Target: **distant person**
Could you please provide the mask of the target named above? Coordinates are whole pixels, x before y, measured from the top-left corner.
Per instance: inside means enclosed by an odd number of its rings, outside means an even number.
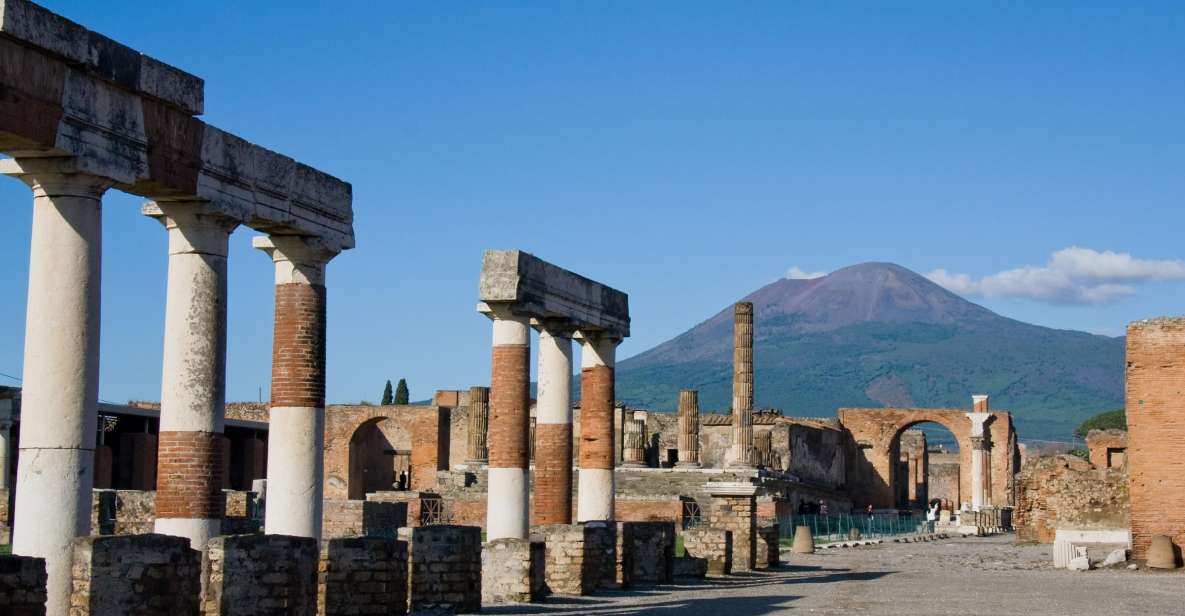
[[[927,532],[932,533],[935,531],[935,526],[939,513],[939,502],[932,502],[927,512]]]
[[[872,504],[871,503],[867,505],[866,509],[866,513],[868,516],[872,516],[874,512],[874,509]]]
[[[823,500],[820,500],[819,505],[819,513],[823,515],[827,515],[829,511],[827,503]]]

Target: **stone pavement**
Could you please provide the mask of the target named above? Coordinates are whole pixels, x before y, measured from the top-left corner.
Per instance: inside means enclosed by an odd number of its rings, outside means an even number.
[[[789,564],[774,572],[752,572],[726,579],[701,582],[688,581],[643,590],[607,591],[581,598],[549,598],[542,604],[483,607],[484,614],[571,614],[616,615],[649,613],[685,616],[731,616],[776,614],[977,615],[1046,615],[1185,614],[1185,571],[1158,573],[1145,571],[1099,570],[1081,573],[1052,569],[1049,545],[1014,546],[1012,534],[987,538],[972,538],[908,544],[888,543],[860,548],[822,551],[812,556],[789,555]]]

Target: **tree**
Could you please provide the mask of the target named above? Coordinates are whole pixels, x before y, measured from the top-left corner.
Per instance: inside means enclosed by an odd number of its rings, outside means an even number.
[[[1109,429],[1117,429],[1126,431],[1127,427],[1126,421],[1126,417],[1124,409],[1120,409],[1102,413],[1089,418],[1082,422],[1074,431],[1074,435],[1079,438],[1085,438],[1089,431],[1096,429],[1102,430]]]
[[[399,405],[407,405],[409,402],[409,391],[405,379],[401,378],[398,382],[394,396],[394,404]]]
[[[381,405],[385,405],[384,406],[393,404],[394,399],[393,396],[392,384],[389,378],[386,382],[382,395],[381,401]]]

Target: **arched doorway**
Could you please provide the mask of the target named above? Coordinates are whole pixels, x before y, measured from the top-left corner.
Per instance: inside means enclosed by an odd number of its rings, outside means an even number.
[[[352,500],[364,500],[367,493],[378,491],[392,490],[397,477],[395,470],[395,450],[380,426],[386,418],[376,418],[360,425],[351,437],[349,445],[349,463],[348,498]]]
[[[961,503],[960,460],[960,446],[958,437],[946,426],[932,421],[921,421],[904,425],[896,434],[889,446],[889,458],[893,463],[891,468],[890,489],[893,495],[893,505],[896,509],[921,511],[926,509],[931,501],[940,500],[944,509],[957,509]]]

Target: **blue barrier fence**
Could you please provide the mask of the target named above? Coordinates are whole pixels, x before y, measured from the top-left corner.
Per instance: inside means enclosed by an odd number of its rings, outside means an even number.
[[[795,527],[803,525],[810,527],[816,542],[844,541],[850,539],[852,529],[859,529],[861,538],[882,538],[926,532],[928,527],[925,514],[914,512],[902,513],[846,514],[796,514],[779,518],[779,533],[782,538],[793,538],[795,531]]]

